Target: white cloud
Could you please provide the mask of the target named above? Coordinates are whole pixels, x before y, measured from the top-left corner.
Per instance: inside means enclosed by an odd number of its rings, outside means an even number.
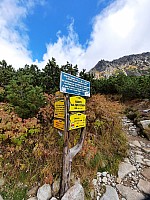
[[[67,60],[68,61],[74,65],[80,62],[81,57],[83,57],[85,51],[79,43],[78,41],[78,37],[77,33],[74,32],[73,27],[73,21],[68,28],[68,36],[60,36],[60,32],[58,32],[57,36],[58,38],[57,42],[53,44],[47,44],[47,53],[43,55],[44,64],[42,61],[42,65],[45,65],[47,62],[47,60],[52,58],[52,57],[56,58],[56,62],[60,65],[66,64]]]
[[[27,49],[29,40],[28,36],[26,32],[27,28],[23,22],[23,20],[27,15],[30,11],[31,13],[34,7],[37,3],[43,4],[44,0],[43,1],[37,0],[19,0],[21,1],[15,0],[1,0],[0,3],[0,60],[5,60],[9,63],[7,64],[11,64],[16,68],[22,67],[26,64],[29,64],[33,62],[31,52]]]
[[[44,62],[46,62],[48,58],[55,57],[59,64],[64,64],[67,60],[73,64],[78,64],[80,69],[85,68],[89,70],[101,59],[106,59],[111,60],[125,55],[145,52],[150,50],[150,39],[149,35],[150,29],[150,11],[149,13],[150,1],[148,0],[117,0],[113,3],[102,12],[94,18],[93,27],[90,40],[89,40],[87,48],[85,49],[79,44],[77,34],[72,31],[74,30],[69,31],[69,35],[61,37],[59,35],[57,42],[53,44],[51,43],[47,45],[47,53],[43,57]]]

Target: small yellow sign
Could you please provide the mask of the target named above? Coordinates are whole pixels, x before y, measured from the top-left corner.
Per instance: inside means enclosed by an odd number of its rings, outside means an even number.
[[[61,99],[59,98],[63,99],[64,98],[64,94],[62,92],[58,91],[55,93],[55,98],[57,99]]]
[[[58,119],[54,119],[54,128],[61,129],[59,130],[64,130],[65,122],[62,120]]]
[[[86,115],[85,115],[81,113],[77,113],[75,114],[71,114],[70,117],[70,121],[69,130],[71,130],[81,128],[86,126]]]
[[[70,97],[70,107],[69,111],[85,111],[85,107],[86,101],[83,97],[79,96],[72,96],[74,97]]]
[[[55,102],[55,106],[54,117],[64,119],[65,117],[65,105],[64,100],[59,100]]]

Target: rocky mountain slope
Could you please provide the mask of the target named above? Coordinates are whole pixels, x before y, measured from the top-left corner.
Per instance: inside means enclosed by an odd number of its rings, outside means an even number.
[[[146,52],[146,53],[125,56],[115,60],[111,61],[100,60],[89,72],[94,74],[96,78],[106,77],[107,78],[112,75],[118,74],[119,73],[123,73],[127,75],[137,75],[135,76],[145,75],[149,73],[150,69],[150,52]]]

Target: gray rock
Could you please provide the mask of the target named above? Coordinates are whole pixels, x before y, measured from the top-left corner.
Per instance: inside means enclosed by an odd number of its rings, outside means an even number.
[[[138,163],[144,164],[143,160],[144,156],[140,155],[136,154],[138,155],[135,155],[135,161]]]
[[[140,179],[138,185],[136,186],[140,189],[139,190],[147,194],[150,194],[150,182]]]
[[[96,178],[98,179],[98,182],[102,182],[102,178],[100,177]]]
[[[135,150],[134,152],[137,154],[141,155],[142,153],[142,151],[140,150]]]
[[[98,177],[102,175],[102,173],[101,172],[97,172],[97,175]]]
[[[26,200],[38,200],[37,197],[32,197],[28,199]]]
[[[143,170],[144,171],[140,173],[147,179],[150,180],[150,168],[146,168]]]
[[[59,179],[55,181],[54,182],[52,186],[52,192],[54,196],[59,192],[60,186],[60,179]]]
[[[143,141],[139,141],[142,146],[145,147],[145,143]]]
[[[113,187],[106,185],[106,191],[104,195],[99,199],[102,200],[119,200],[119,199],[118,195],[116,191]]]
[[[112,176],[109,174],[106,175],[108,179]]]
[[[92,182],[93,186],[96,186],[97,184],[97,179],[93,179]]]
[[[145,147],[141,149],[143,150],[143,151],[147,153],[150,153],[150,148],[149,147]]]
[[[145,165],[150,167],[150,160],[148,159],[143,159]]]
[[[102,172],[102,176],[104,176],[104,178],[107,174],[107,172]]]
[[[32,188],[27,192],[27,196],[30,196],[28,197],[35,195],[36,195],[38,188],[38,186],[36,186]]]
[[[103,183],[107,183],[107,177],[103,177],[102,180]]]
[[[81,184],[76,184],[68,190],[62,198],[61,200],[84,200],[84,190]]]
[[[129,131],[132,136],[137,136],[138,134],[137,130],[135,129]]]
[[[0,194],[0,200],[3,200],[2,196]]]
[[[0,187],[2,187],[5,183],[5,179],[4,178],[0,178]]]
[[[139,122],[142,124],[143,129],[147,129],[150,123],[150,120],[144,120],[142,121]]]
[[[119,183],[116,187],[119,191],[119,192],[122,196],[128,200],[140,200],[144,199],[144,195],[142,193],[138,193],[138,192],[133,190],[130,188],[120,184]]]
[[[141,148],[141,143],[140,145],[139,141],[135,140],[136,141],[131,141],[130,143],[137,147]]]
[[[121,162],[119,166],[118,177],[122,179],[123,178],[129,173],[135,170],[136,170],[135,166],[131,165],[130,163],[126,163],[122,162],[122,164]]]
[[[45,184],[39,188],[37,194],[37,196],[38,200],[48,200],[52,197],[51,188],[49,184]]]
[[[150,112],[150,109],[147,109],[142,111],[145,113],[146,113]]]
[[[129,158],[125,158],[124,161],[124,162],[129,163],[130,163]]]
[[[121,182],[121,178],[119,177],[117,177],[116,182],[120,184]]]

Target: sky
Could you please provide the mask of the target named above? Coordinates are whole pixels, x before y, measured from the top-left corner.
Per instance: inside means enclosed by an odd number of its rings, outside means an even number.
[[[27,64],[36,64],[41,70],[53,56],[59,66],[64,65],[68,62],[74,65],[78,65],[79,70],[85,69],[88,71],[96,65],[99,60],[104,59],[110,61],[126,55],[141,53],[150,51],[150,14],[149,10],[150,6],[150,0],[0,0],[0,60],[6,60],[7,64],[11,64],[16,69],[24,67]]]

